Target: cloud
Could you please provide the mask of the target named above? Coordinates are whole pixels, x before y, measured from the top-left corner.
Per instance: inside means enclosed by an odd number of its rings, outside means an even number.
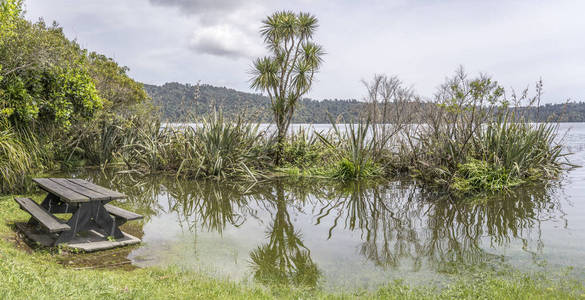
[[[239,9],[245,1],[235,0],[149,0],[150,3],[154,5],[163,6],[174,7],[178,8],[180,12],[187,14],[206,14],[213,13],[230,11]]]
[[[246,58],[258,55],[259,51],[258,47],[253,43],[248,33],[230,24],[224,24],[222,25],[216,25],[202,28],[194,31],[190,43],[189,42],[190,48],[200,53],[219,56],[224,56],[233,58],[237,58],[241,57]]]
[[[247,58],[258,55],[262,51],[258,44],[258,25],[266,9],[262,2],[258,0],[245,1],[231,0],[149,0],[151,4],[158,6],[174,7],[194,21],[195,25],[189,37],[188,48],[197,53],[225,57],[232,59]]]

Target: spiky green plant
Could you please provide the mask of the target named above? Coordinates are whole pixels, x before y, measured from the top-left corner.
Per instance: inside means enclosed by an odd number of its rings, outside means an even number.
[[[186,129],[192,143],[188,144],[189,152],[193,153],[192,158],[186,159],[177,173],[182,174],[190,174],[196,177],[213,177],[222,179],[237,176],[247,176],[254,179],[259,175],[255,167],[263,163],[266,158],[262,151],[263,134],[259,130],[259,124],[246,123],[240,115],[234,122],[224,120],[222,111],[215,111],[211,116],[204,118],[199,127]],[[193,164],[195,161],[198,165]]]
[[[333,133],[328,135],[324,135],[320,133],[316,133],[322,142],[329,147],[336,150],[337,154],[338,162],[332,174],[332,177],[344,180],[362,179],[374,176],[382,172],[373,159],[374,153],[373,149],[374,145],[374,141],[372,137],[368,135],[370,131],[370,121],[369,120],[360,120],[355,124],[346,124],[344,130],[340,130],[336,122],[332,122]]]
[[[5,124],[0,126],[0,141],[0,192],[5,193],[16,193],[22,190],[25,185],[26,177],[29,173],[32,167],[32,160],[29,152],[11,127]]]

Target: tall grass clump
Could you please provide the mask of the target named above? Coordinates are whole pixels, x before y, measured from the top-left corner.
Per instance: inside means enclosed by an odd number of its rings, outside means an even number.
[[[276,169],[278,172],[294,176],[320,177],[326,174],[332,161],[331,158],[335,156],[335,150],[322,143],[318,133],[315,133],[313,127],[301,127],[289,134],[285,140],[281,160],[282,166]],[[275,157],[277,149],[273,149],[270,154]],[[276,143],[273,139],[272,144]]]
[[[259,130],[259,123],[255,124],[244,121],[243,116],[239,116],[233,121],[225,121],[221,110],[207,117],[203,118],[199,126],[186,128],[184,132],[176,135],[178,139],[172,142],[186,153],[177,171],[177,175],[192,177],[208,177],[220,179],[231,177],[248,177],[255,180],[262,172],[269,160],[263,132]]]
[[[158,120],[140,128],[131,136],[125,139],[125,144],[118,155],[125,165],[128,172],[136,172],[142,174],[148,174],[160,172],[171,173],[181,177],[196,178],[209,178],[222,179],[240,177],[244,177],[255,180],[262,175],[268,161],[264,133],[259,130],[259,124],[253,124],[245,121],[241,116],[232,121],[224,120],[222,111],[217,111],[202,119],[194,127],[188,126],[176,127],[162,126]]]
[[[369,119],[365,120],[359,120],[356,124],[352,123],[346,124],[344,130],[340,130],[339,126],[334,122],[331,123],[333,128],[333,134],[326,135],[317,134],[323,143],[332,149],[335,149],[335,155],[338,162],[331,172],[330,176],[337,179],[344,180],[350,180],[363,179],[381,174],[382,172],[381,168],[374,160],[374,149],[375,141],[371,135],[371,124]]]
[[[26,178],[33,166],[33,162],[30,153],[11,126],[7,125],[6,121],[0,124],[0,193],[14,193],[22,190],[25,186]]]

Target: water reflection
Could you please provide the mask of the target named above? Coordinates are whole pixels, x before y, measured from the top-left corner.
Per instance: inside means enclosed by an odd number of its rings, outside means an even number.
[[[226,228],[246,236],[254,236],[250,232],[262,230],[266,238],[252,240],[255,246],[244,250],[248,255],[246,270],[257,281],[312,286],[317,285],[322,279],[330,284],[334,272],[342,272],[355,277],[351,267],[333,270],[331,261],[336,259],[333,254],[315,257],[311,249],[322,253],[339,253],[337,237],[343,237],[343,243],[352,245],[355,253],[346,250],[348,258],[357,254],[371,264],[370,271],[391,272],[406,269],[415,273],[422,269],[440,272],[456,266],[505,261],[506,257],[494,250],[508,246],[511,242],[519,241],[536,263],[543,250],[541,223],[550,220],[563,221],[563,213],[557,196],[558,186],[541,186],[517,191],[515,194],[473,203],[445,198],[423,191],[408,182],[389,182],[372,184],[352,183],[344,185],[309,181],[275,181],[252,184],[222,184],[214,182],[177,181],[173,178],[159,177],[136,181],[125,177],[88,176],[101,184],[111,183],[112,187],[123,191],[128,195],[132,204],[148,216],[153,217],[172,213],[177,215],[177,223],[186,231],[197,234],[205,232],[214,234],[220,240]]]
[[[285,187],[282,182],[275,182],[270,190],[263,193],[258,200],[264,203],[264,208],[271,212],[272,218],[266,230],[267,241],[250,252],[251,265],[254,272],[254,278],[265,283],[291,284],[309,286],[316,286],[320,275],[317,265],[312,259],[310,250],[303,244],[301,232],[295,230],[291,217],[288,211],[290,206],[294,207],[294,200],[305,202],[306,197],[298,198],[285,194]]]

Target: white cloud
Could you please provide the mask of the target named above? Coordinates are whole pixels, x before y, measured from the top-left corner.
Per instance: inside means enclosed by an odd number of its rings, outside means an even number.
[[[200,53],[237,58],[241,57],[248,58],[259,55],[261,51],[250,37],[248,33],[230,24],[223,24],[204,27],[194,31],[190,43],[190,47]]]

